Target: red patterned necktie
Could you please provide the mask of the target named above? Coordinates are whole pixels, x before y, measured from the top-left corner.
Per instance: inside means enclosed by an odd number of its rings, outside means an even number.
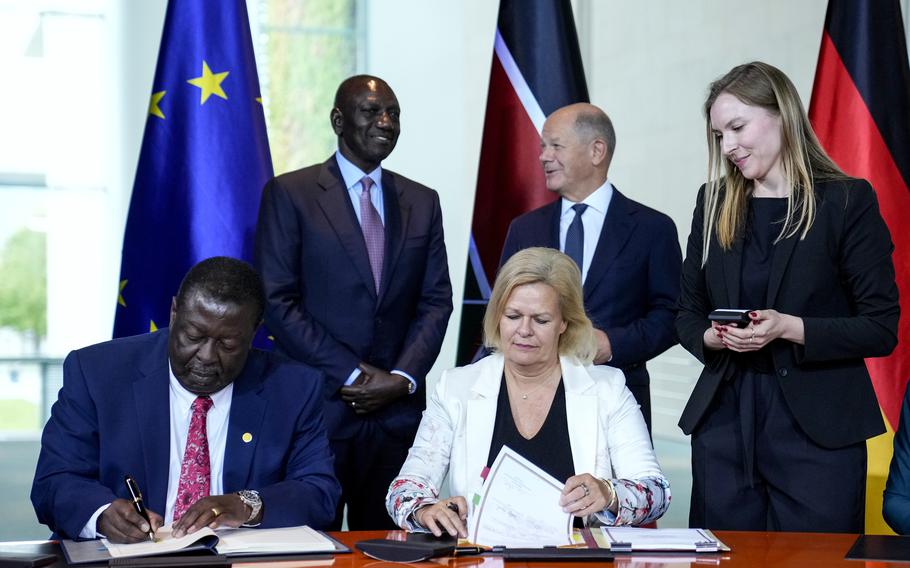
[[[199,396],[193,403],[193,413],[190,422],[184,455],[182,463],[174,512],[173,521],[178,520],[194,502],[210,495],[211,472],[206,423],[207,413],[214,404],[209,396]]]
[[[384,228],[380,217],[370,198],[370,190],[374,182],[370,177],[366,176],[361,180],[362,188],[360,199],[361,226],[367,249],[374,280],[375,288],[378,296],[381,281],[384,255]]]

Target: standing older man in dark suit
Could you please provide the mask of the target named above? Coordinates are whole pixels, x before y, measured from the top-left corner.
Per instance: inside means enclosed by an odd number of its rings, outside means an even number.
[[[679,292],[682,259],[675,225],[669,217],[625,197],[608,181],[608,169],[615,150],[616,137],[611,121],[603,111],[594,105],[580,103],[561,108],[547,118],[542,131],[540,160],[544,169],[548,189],[559,194],[561,199],[516,218],[511,224],[502,253],[501,264],[519,250],[534,246],[558,248],[575,259],[581,269],[586,311],[594,325],[598,341],[598,351],[594,362],[620,368],[625,373],[627,385],[639,403],[650,432],[651,424],[649,381],[646,362],[677,343],[674,329],[675,307]]]
[[[383,506],[386,491],[405,459],[425,405],[424,378],[438,355],[452,308],[451,294],[439,198],[435,191],[379,166],[394,148],[400,131],[398,101],[390,87],[381,79],[366,75],[348,78],[339,86],[329,119],[338,138],[338,151],[324,163],[281,175],[268,182],[263,195],[254,254],[267,291],[266,322],[280,350],[325,372],[326,419],[343,493],[334,524],[340,529],[343,504],[348,505],[348,525],[352,530],[394,528]]]

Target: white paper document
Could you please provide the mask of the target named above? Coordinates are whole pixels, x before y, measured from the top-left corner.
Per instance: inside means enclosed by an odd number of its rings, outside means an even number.
[[[249,554],[274,553],[334,551],[336,546],[320,532],[306,526],[280,528],[266,529],[241,529],[215,530],[215,534],[220,538],[216,548],[219,554],[231,555],[249,553]]]
[[[164,554],[181,550],[190,546],[204,537],[216,535],[212,529],[205,527],[191,534],[178,538],[173,537],[171,524],[158,528],[155,534],[155,540],[129,544],[123,544],[113,543],[106,539],[101,540],[112,558]]]
[[[551,476],[509,448],[504,445],[490,469],[470,518],[468,539],[475,544],[486,546],[531,547],[566,545],[571,544],[572,515],[562,511],[559,500],[564,484]]]
[[[206,527],[180,538],[173,538],[171,524],[160,528],[155,534],[155,542],[142,542],[131,544],[115,544],[103,538],[102,542],[112,557],[123,557],[157,555],[189,549],[201,541],[206,542],[206,548],[212,548],[215,552],[226,555],[300,553],[326,551],[335,551],[334,544],[322,534],[307,526],[267,529],[244,529],[221,528],[214,530]],[[203,540],[210,537],[210,541]]]
[[[625,551],[680,551],[713,552],[729,549],[713,535],[710,531],[702,529],[655,529],[624,527],[613,527],[603,526],[601,530],[612,550]]]

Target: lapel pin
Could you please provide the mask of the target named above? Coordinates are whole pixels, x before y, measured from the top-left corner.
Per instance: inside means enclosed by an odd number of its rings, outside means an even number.
[[[247,432],[246,432],[242,435],[242,439],[244,443],[248,443],[251,442],[253,437],[251,433]]]

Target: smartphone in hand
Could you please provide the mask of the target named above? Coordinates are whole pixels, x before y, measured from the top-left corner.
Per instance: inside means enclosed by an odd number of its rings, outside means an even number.
[[[750,309],[716,309],[708,315],[708,320],[724,325],[730,325],[740,328],[748,326],[752,319],[749,316]]]

